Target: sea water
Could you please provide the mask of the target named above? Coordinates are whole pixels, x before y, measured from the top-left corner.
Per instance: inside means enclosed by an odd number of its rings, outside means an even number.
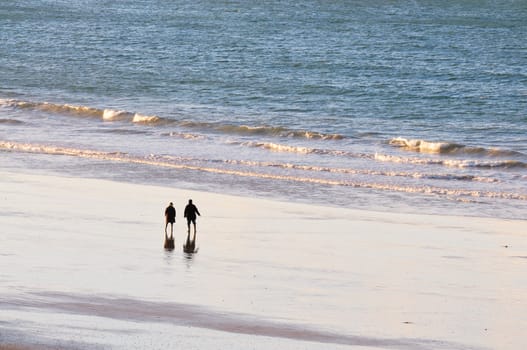
[[[1,166],[5,169],[108,179],[353,208],[440,214],[476,215],[523,219],[527,208],[527,10],[526,1],[285,1],[129,0],[116,2],[23,0],[0,3],[0,142]]]

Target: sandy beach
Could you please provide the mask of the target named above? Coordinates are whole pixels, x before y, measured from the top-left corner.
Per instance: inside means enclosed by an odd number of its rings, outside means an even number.
[[[26,1],[0,1],[0,157],[0,350],[173,350],[525,350],[527,329],[527,57],[526,53],[527,1],[154,1]],[[199,210],[196,235],[188,236],[184,209],[191,198]],[[176,211],[173,241],[165,241],[165,210],[172,201]]]
[[[527,264],[526,221],[468,217],[397,214],[315,206],[127,183],[3,171],[0,175],[0,310],[0,349],[159,349],[174,348],[209,349],[348,349],[522,349],[527,323],[527,283],[524,277]],[[203,216],[198,218],[197,254],[187,254],[182,251],[187,229],[182,216],[184,206],[191,197]],[[175,231],[176,250],[163,250],[164,209],[171,200],[177,209]]]

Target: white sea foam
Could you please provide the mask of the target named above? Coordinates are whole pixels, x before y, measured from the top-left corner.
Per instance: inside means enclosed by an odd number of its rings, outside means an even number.
[[[281,144],[270,142],[246,141],[247,142],[229,141],[228,144],[235,145],[239,145],[247,147],[260,148],[275,152],[307,154],[331,155],[336,156],[345,156],[359,158],[370,158],[372,157],[364,154],[358,154],[350,152],[338,150],[315,148],[308,147],[302,146],[294,146]]]
[[[519,161],[512,160],[494,161],[467,160],[444,160],[443,162],[446,166],[464,168],[485,168],[489,169],[494,168],[527,168],[527,163]]]
[[[423,140],[407,139],[398,137],[400,138],[395,138],[389,141],[389,144],[394,146],[401,147],[406,149],[424,153],[449,153],[465,147],[465,146],[453,143],[445,142],[432,142]]]
[[[157,116],[153,115],[145,115],[137,113],[133,116],[132,122],[134,123],[143,124],[153,124],[157,123],[161,121],[161,118]]]
[[[97,158],[114,157],[117,155],[122,155],[122,153],[114,153],[104,152],[92,150],[78,149],[59,146],[24,143],[4,141],[0,141],[0,149],[24,152],[37,153],[49,154],[56,155],[64,155],[84,157]]]
[[[422,153],[439,154],[459,154],[478,155],[492,157],[506,157],[525,156],[525,154],[515,151],[493,147],[488,148],[482,147],[476,147],[450,142],[436,142],[414,139],[399,138],[390,139],[389,144],[393,146],[402,148],[403,149]]]
[[[103,120],[108,121],[114,121],[130,119],[132,118],[132,114],[126,111],[122,110],[104,109],[103,116]]]
[[[338,134],[327,134],[318,132],[301,130],[294,130],[278,126],[269,126],[267,125],[259,126],[237,125],[233,124],[222,124],[205,122],[185,121],[179,121],[178,125],[182,127],[208,130],[212,130],[223,133],[236,135],[267,136],[271,136],[285,138],[295,138],[321,140],[340,140],[346,138],[342,135]]]
[[[316,150],[312,148],[306,147],[291,146],[268,142],[246,141],[247,142],[232,141],[228,141],[227,144],[234,145],[238,145],[246,147],[256,148],[260,148],[276,152],[296,153],[305,154],[314,153]]]
[[[461,181],[470,181],[488,183],[495,183],[500,181],[496,178],[488,177],[467,175],[445,174],[446,173],[437,174],[413,172],[389,171],[385,171],[366,169],[335,168],[330,167],[303,165],[287,163],[265,162],[238,160],[223,160],[222,162],[230,164],[251,166],[252,167],[266,167],[290,169],[313,172],[317,172],[336,173],[354,175],[380,176],[391,177],[402,177],[418,179],[454,180]]]
[[[163,136],[167,136],[179,138],[183,139],[194,140],[202,140],[207,138],[203,135],[199,134],[195,134],[178,132],[171,132],[169,133],[164,133]]]
[[[115,162],[121,162],[190,170],[219,174],[266,179],[307,183],[335,186],[340,186],[396,192],[417,193],[426,195],[451,196],[457,199],[461,197],[495,198],[500,199],[527,200],[527,194],[520,193],[465,189],[459,188],[453,189],[426,185],[420,186],[400,185],[388,183],[381,183],[370,181],[357,181],[325,178],[308,176],[308,174],[297,176],[286,174],[273,174],[261,172],[257,169],[245,170],[230,169],[179,163],[165,160],[157,156],[142,157],[125,154],[118,152],[105,152],[94,150],[79,149],[48,145],[42,145],[4,141],[0,141],[0,149],[23,152],[39,153],[57,155],[64,155],[98,159]]]
[[[16,100],[10,99],[0,98],[0,107],[10,107],[16,105]]]
[[[313,131],[301,130],[294,130],[279,126],[255,126],[187,121],[179,121],[159,116],[140,113],[133,113],[123,110],[116,110],[109,108],[102,109],[88,106],[68,104],[61,104],[45,102],[26,101],[11,99],[0,99],[0,106],[37,110],[65,115],[85,117],[93,117],[100,118],[105,121],[118,121],[129,120],[134,123],[139,124],[146,124],[153,125],[158,124],[173,123],[185,128],[205,129],[218,131],[223,133],[236,135],[267,136],[271,136],[285,138],[295,138],[319,140],[341,140],[345,136],[338,134],[321,133]],[[271,144],[263,146],[278,151],[279,145],[274,146]],[[304,151],[299,148],[293,152],[300,153]],[[282,148],[281,152],[285,151],[286,146]]]
[[[300,153],[305,154],[310,153],[314,153],[316,149],[306,147],[292,146],[285,145],[273,143],[260,143],[250,142],[252,143],[248,143],[253,147],[258,147],[267,149],[276,152],[281,152]]]
[[[293,138],[318,139],[321,140],[339,140],[344,138],[344,136],[339,134],[326,134],[317,132],[302,130],[292,130],[284,127],[268,126],[258,126],[236,125],[219,125],[201,124],[201,126],[207,125],[213,127],[213,129],[227,133],[234,134],[274,136]]]
[[[457,168],[527,168],[527,163],[521,161],[509,160],[496,161],[486,160],[476,160],[454,159],[436,159],[422,158],[404,157],[380,154],[375,154],[374,159],[378,161],[384,162],[401,163],[421,165],[440,165],[448,167]]]
[[[420,164],[443,164],[443,161],[439,159],[429,159],[413,158],[397,156],[383,154],[375,153],[374,158],[376,161],[385,162],[399,163]]]

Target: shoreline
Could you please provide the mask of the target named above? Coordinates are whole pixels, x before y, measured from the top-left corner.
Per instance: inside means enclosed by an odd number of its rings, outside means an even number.
[[[9,308],[9,320],[0,325],[4,333],[30,324],[46,329],[64,342],[73,339],[76,332],[110,342],[105,332],[69,329],[69,321],[92,326],[103,319],[110,329],[114,323],[130,327],[130,322],[117,315],[125,310],[111,300],[122,299],[138,305],[158,305],[158,316],[137,310],[134,326],[142,330],[169,326],[201,333],[207,340],[218,336],[227,343],[239,337],[275,339],[261,345],[260,349],[273,349],[275,342],[289,337],[292,348],[305,346],[312,339],[314,349],[336,346],[326,337],[334,336],[343,347],[362,345],[374,348],[497,348],[505,334],[509,343],[503,348],[516,349],[527,323],[522,321],[520,309],[527,304],[521,278],[527,258],[523,220],[387,213],[303,204],[101,180],[25,174],[0,170],[0,221],[6,231],[0,237],[4,243],[0,261],[13,269],[0,274],[2,303]],[[188,198],[192,198],[202,214],[198,219],[198,254],[190,255],[180,252],[187,226],[182,222],[182,209]],[[177,210],[175,234],[177,250],[163,251],[164,207],[173,200]],[[56,324],[46,325],[34,309],[59,318]],[[163,310],[168,310],[163,324],[151,325]],[[188,309],[187,316],[178,319],[178,306]],[[132,348],[130,338],[114,348]],[[280,327],[290,327],[293,337],[280,333]],[[80,310],[71,305],[82,301],[85,308]],[[30,333],[27,341],[19,344],[32,346]],[[47,308],[45,303],[67,306]],[[13,344],[8,340],[0,338],[0,344]],[[97,348],[89,344],[79,346],[84,349]],[[202,348],[215,349],[213,342]]]

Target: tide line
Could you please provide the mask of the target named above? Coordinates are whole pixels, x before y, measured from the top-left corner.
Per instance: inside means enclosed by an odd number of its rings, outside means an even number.
[[[93,150],[85,150],[70,148],[2,141],[0,141],[0,150],[57,155],[63,155],[97,159],[109,161],[139,164],[177,169],[190,170],[243,177],[247,177],[276,180],[318,184],[329,186],[340,186],[396,192],[415,193],[427,195],[454,196],[454,198],[465,197],[490,198],[520,200],[527,200],[527,194],[504,192],[483,191],[460,189],[452,189],[429,186],[405,186],[368,182],[326,179],[320,178],[273,174],[251,171],[245,171],[185,164],[163,161],[154,155],[147,158],[134,156],[118,152],[105,152]]]

